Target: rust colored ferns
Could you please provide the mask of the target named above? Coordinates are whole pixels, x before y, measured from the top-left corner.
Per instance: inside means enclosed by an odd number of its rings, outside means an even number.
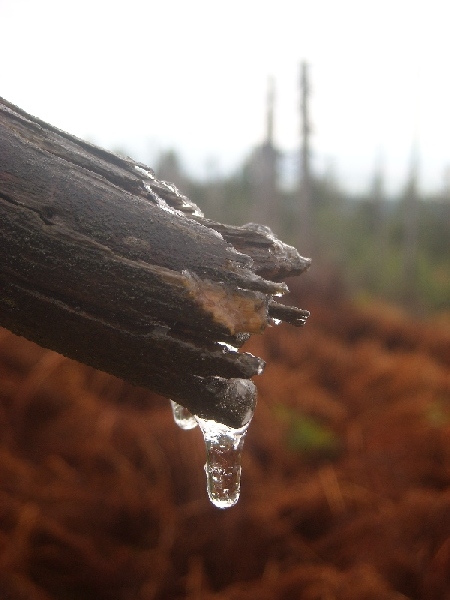
[[[359,308],[341,302],[320,301],[313,295],[300,301],[312,311],[310,322],[301,332],[280,326],[253,340],[248,348],[269,362],[265,373],[256,379],[260,400],[246,441],[241,499],[237,506],[225,512],[215,509],[206,498],[203,469],[204,447],[199,431],[181,431],[174,425],[168,401],[38,347],[1,329],[0,339],[0,598],[18,599],[202,600],[377,599],[450,599],[450,325],[418,324],[381,305]]]

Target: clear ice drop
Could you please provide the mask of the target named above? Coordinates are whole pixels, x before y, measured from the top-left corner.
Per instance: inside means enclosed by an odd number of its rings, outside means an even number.
[[[239,499],[241,474],[241,458],[245,434],[249,426],[250,420],[241,429],[234,429],[213,420],[206,420],[197,416],[196,418],[204,437],[206,448],[206,459],[205,470],[207,478],[207,490],[209,498],[216,507],[224,509],[235,505]]]
[[[181,429],[186,430],[194,429],[197,425],[197,421],[195,417],[191,414],[189,410],[174,401],[170,400],[173,416],[175,422]]]

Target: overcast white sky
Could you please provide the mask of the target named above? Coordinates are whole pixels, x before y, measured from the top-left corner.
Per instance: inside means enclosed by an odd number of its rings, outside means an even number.
[[[314,130],[312,140],[317,168],[332,164],[341,182],[351,190],[366,186],[381,155],[390,191],[400,190],[406,176],[414,135],[420,143],[422,187],[437,190],[442,187],[445,168],[450,165],[450,2],[446,0],[321,0],[265,2],[261,0],[187,0],[107,1],[0,0],[1,54],[0,95],[29,112],[73,134],[107,147],[123,147],[151,166],[159,149],[178,148],[189,170],[203,176],[211,159],[223,173],[237,166],[250,149],[263,138],[267,79],[272,74],[276,87],[275,137],[279,148],[290,153],[298,145],[298,85],[300,61],[309,61],[312,85],[311,112]]]

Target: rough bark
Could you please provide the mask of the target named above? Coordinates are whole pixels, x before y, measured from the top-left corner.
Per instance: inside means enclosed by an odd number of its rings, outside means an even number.
[[[0,99],[0,325],[39,344],[178,401],[195,414],[237,427],[245,422],[255,401],[255,387],[249,379],[263,369],[263,360],[230,348],[239,348],[250,334],[261,333],[274,317],[300,326],[308,315],[307,311],[280,305],[272,299],[288,290],[282,279],[303,272],[310,264],[295,249],[277,240],[268,228],[252,224],[236,228],[204,219],[198,207],[170,184],[157,179],[150,168],[81,141],[27,114],[5,101]]]

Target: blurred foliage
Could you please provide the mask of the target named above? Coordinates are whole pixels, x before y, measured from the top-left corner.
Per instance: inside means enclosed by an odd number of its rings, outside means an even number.
[[[303,457],[311,459],[331,459],[337,457],[340,447],[340,442],[336,433],[325,424],[311,416],[290,408],[284,405],[277,405],[274,410],[276,418],[284,427],[285,431],[284,437],[286,446],[291,451],[300,453]]]
[[[425,414],[427,422],[434,427],[438,429],[448,427],[450,424],[450,412],[448,402],[442,401],[436,401],[429,405]]]
[[[352,195],[343,190],[332,176],[313,177],[311,183],[312,227],[314,231],[313,273],[319,276],[322,269],[336,268],[353,294],[383,298],[425,312],[449,310],[450,306],[450,195],[446,193],[417,197],[417,216],[412,239],[413,250],[407,250],[407,222],[411,204],[408,194],[412,193],[411,184],[405,185],[405,191],[398,197],[388,197],[383,193],[381,176],[375,177],[366,194]],[[300,200],[296,188],[286,189],[279,185],[276,199],[278,217],[276,223],[267,222],[264,217],[268,212],[257,205],[258,201],[252,176],[252,154],[236,172],[224,178],[211,170],[204,182],[187,175],[177,154],[172,150],[162,155],[156,170],[157,175],[174,183],[200,206],[208,218],[230,224],[241,225],[254,219],[272,227],[279,237],[297,247],[301,253],[308,254],[299,236]],[[406,281],[405,254],[414,251],[413,262],[415,270],[410,281]]]

